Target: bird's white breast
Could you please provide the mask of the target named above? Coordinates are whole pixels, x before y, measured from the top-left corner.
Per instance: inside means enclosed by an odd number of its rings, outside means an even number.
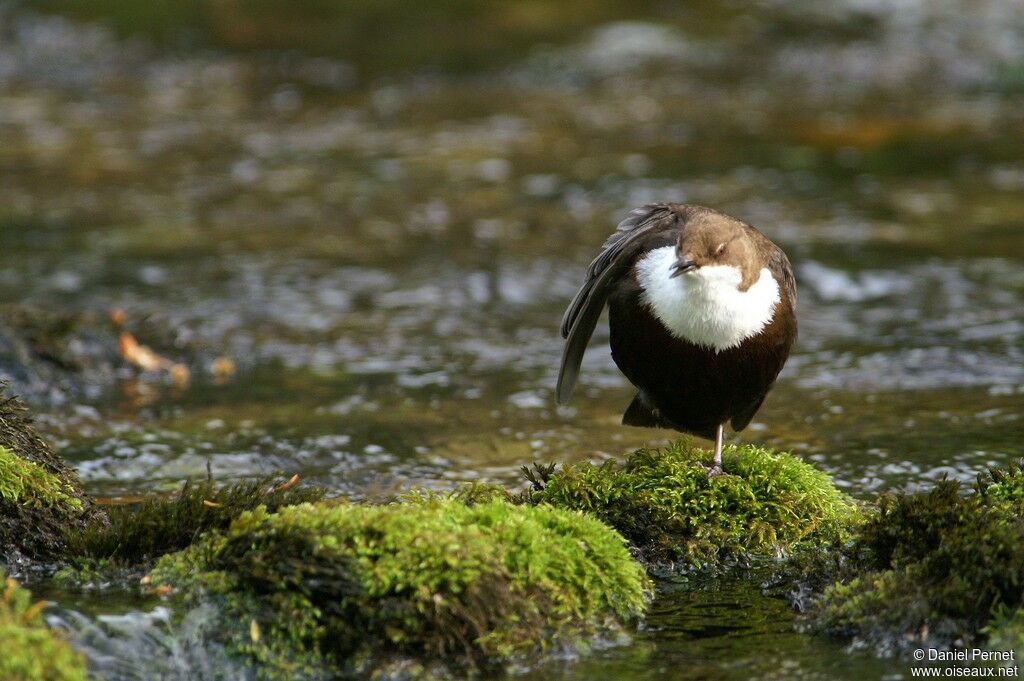
[[[763,330],[770,322],[780,298],[779,285],[766,267],[762,269],[758,280],[745,291],[738,290],[743,276],[738,267],[727,265],[705,266],[673,278],[671,268],[677,259],[675,246],[667,246],[649,251],[637,264],[638,279],[642,289],[642,300],[673,335],[698,345],[720,351],[734,347]]]

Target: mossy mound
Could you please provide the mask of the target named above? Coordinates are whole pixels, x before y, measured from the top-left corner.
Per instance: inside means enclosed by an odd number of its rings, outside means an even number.
[[[69,532],[82,531],[89,523],[102,524],[106,517],[94,507],[82,491],[76,475],[36,432],[24,407],[17,399],[0,396],[0,563],[12,564],[20,556],[41,560],[52,560],[62,556],[65,549],[64,537]]]
[[[639,556],[648,563],[676,562],[681,567],[715,567],[765,557],[776,557],[799,548],[836,541],[859,517],[858,505],[835,487],[828,476],[791,455],[752,446],[727,447],[723,454],[724,475],[710,478],[698,463],[708,461],[708,453],[682,440],[663,450],[639,449],[622,464],[610,461],[598,466],[587,463],[566,466],[534,476],[535,490],[529,494],[530,502],[590,512],[622,533],[633,545]]]
[[[87,678],[84,660],[62,639],[44,624],[41,614],[46,602],[33,603],[30,593],[0,572],[0,584],[4,585],[0,596],[0,678],[6,681],[83,681]]]
[[[987,625],[996,617],[1003,626],[1000,636],[1010,638],[1021,620],[1015,616],[1024,603],[1024,473],[1018,465],[980,477],[973,494],[964,495],[958,482],[944,480],[927,493],[886,495],[880,498],[877,512],[866,523],[847,552],[848,558],[841,580],[826,589],[809,612],[808,624],[817,631],[856,637],[886,654],[911,648],[968,645],[983,642]]]
[[[216,599],[223,619],[216,631],[231,650],[251,656],[265,678],[292,678],[293,674],[369,673],[401,657],[444,663],[458,669],[487,669],[520,654],[579,644],[594,635],[621,630],[622,624],[644,612],[649,584],[642,568],[631,557],[619,535],[592,517],[549,507],[523,507],[496,500],[469,505],[455,500],[430,497],[418,501],[376,506],[309,504],[285,508],[273,514],[261,509],[241,515],[224,534],[211,535],[184,551],[161,559],[152,573],[152,583],[178,588],[188,600]]]

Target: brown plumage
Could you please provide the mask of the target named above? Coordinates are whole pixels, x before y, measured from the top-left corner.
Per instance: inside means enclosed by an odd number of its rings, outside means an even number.
[[[616,228],[588,269],[585,282],[568,307],[560,329],[566,340],[556,393],[559,404],[567,401],[576,383],[584,352],[605,304],[609,307],[610,343],[614,362],[639,391],[622,418],[626,425],[670,428],[717,441],[713,473],[720,472],[722,425],[728,421],[737,432],[748,426],[784,364],[797,334],[795,281],[790,263],[783,251],[750,225],[707,208],[683,204],[656,204],[637,209]]]

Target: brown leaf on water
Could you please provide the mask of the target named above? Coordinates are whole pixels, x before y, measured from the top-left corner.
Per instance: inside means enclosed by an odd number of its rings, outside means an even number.
[[[186,365],[178,363],[173,365],[168,369],[169,375],[176,386],[182,388],[188,385],[190,377],[190,371]]]
[[[118,341],[120,354],[125,360],[146,371],[155,371],[163,369],[170,369],[174,364],[169,360],[157,354],[147,346],[141,345],[130,332],[124,331],[119,335]]]
[[[210,371],[215,380],[222,381],[232,376],[236,373],[236,366],[233,360],[227,357],[219,357],[214,359],[210,366]]]
[[[119,350],[123,358],[128,362],[145,371],[166,371],[174,384],[180,388],[186,387],[190,379],[190,370],[184,364],[176,363],[160,355],[147,346],[140,344],[134,336],[128,331],[121,331],[118,340]]]
[[[108,316],[110,320],[115,326],[119,328],[123,327],[126,319],[126,312],[121,308],[114,308],[108,311]]]

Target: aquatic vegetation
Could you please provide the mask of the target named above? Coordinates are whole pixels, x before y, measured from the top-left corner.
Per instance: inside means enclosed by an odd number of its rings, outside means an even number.
[[[188,600],[215,599],[221,608],[222,624],[217,629],[231,649],[251,656],[266,677],[290,678],[299,669],[332,668],[364,672],[404,656],[471,669],[488,668],[523,653],[584,646],[591,636],[623,631],[621,626],[644,612],[650,584],[641,566],[632,559],[619,535],[592,517],[546,506],[528,507],[493,499],[471,505],[431,495],[414,501],[378,506],[322,503],[286,507],[273,514],[262,508],[240,515],[223,534],[211,534],[187,550],[161,558],[151,575],[153,585],[172,585]]]
[[[530,502],[589,512],[623,533],[646,562],[677,562],[686,567],[717,566],[763,557],[777,557],[800,547],[836,541],[861,515],[854,501],[835,488],[829,477],[793,456],[750,445],[726,448],[722,457],[726,475],[710,478],[697,463],[708,460],[708,453],[683,440],[663,450],[639,449],[622,464],[612,461],[596,466],[585,462],[535,474],[534,489],[529,495]]]
[[[178,492],[171,495],[151,498],[139,504],[108,508],[109,522],[91,524],[82,531],[71,534],[66,538],[69,554],[74,557],[125,564],[139,563],[188,546],[204,532],[224,529],[243,512],[262,506],[272,512],[285,506],[321,500],[325,494],[322,488],[294,484],[295,480],[283,481],[271,475],[219,486],[211,478],[201,482],[186,482]]]
[[[44,624],[41,614],[46,602],[33,602],[30,593],[0,571],[0,582],[5,585],[0,597],[0,677],[6,681],[83,681],[87,678],[84,660],[62,639]]]
[[[1020,566],[1024,564],[1024,477],[1018,464],[980,476],[973,494],[963,495],[958,482],[945,480],[926,493],[885,495],[878,501],[878,511],[869,518],[847,551],[849,559],[838,581],[826,589],[807,614],[810,628],[822,632],[856,637],[887,653],[912,647],[966,645],[982,641],[988,631],[1000,642],[1017,637],[1020,618],[1014,613],[1024,606]]]

